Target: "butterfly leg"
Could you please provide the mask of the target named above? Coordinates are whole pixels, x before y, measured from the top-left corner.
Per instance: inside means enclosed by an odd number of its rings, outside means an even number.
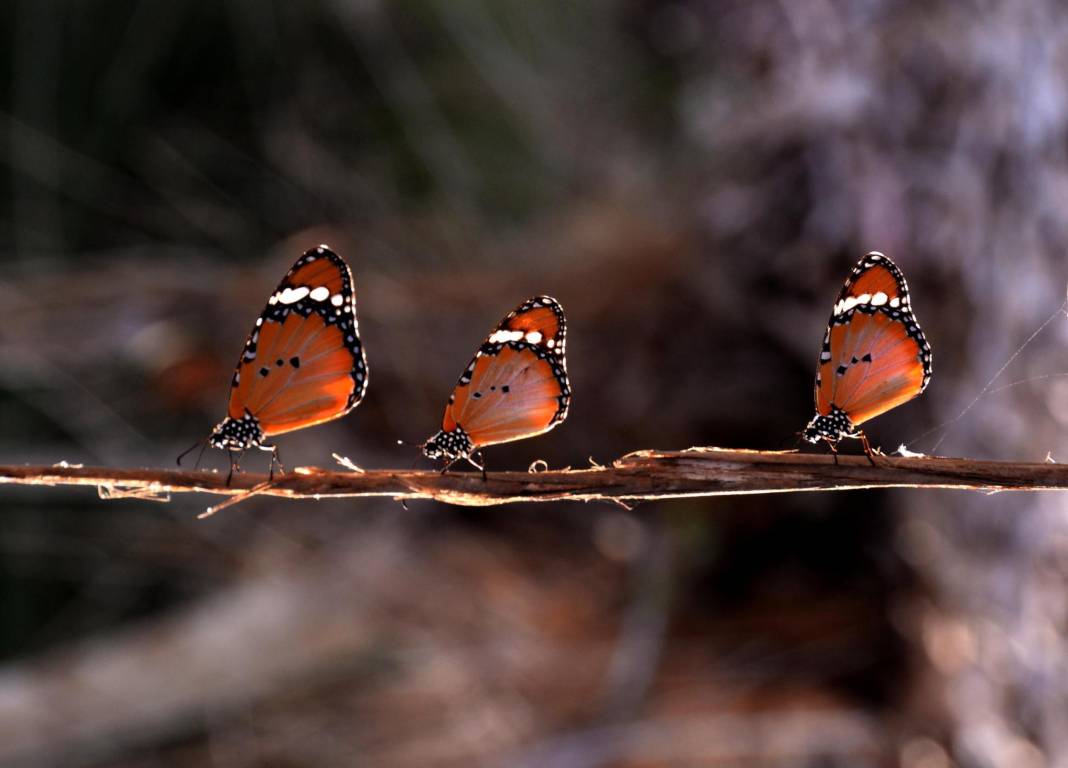
[[[279,474],[285,474],[285,470],[280,458],[277,445],[259,445],[260,449],[272,452],[271,453],[271,461],[269,469],[269,482],[274,480],[273,479],[275,467],[277,464]]]
[[[477,462],[469,455],[465,457],[468,462],[481,471],[482,476],[484,483],[487,479],[487,476],[485,466],[485,459],[480,449],[472,454],[478,457],[478,461]]]
[[[459,461],[458,457],[457,459],[452,459],[445,464],[440,471],[440,474],[444,475],[449,469]]]
[[[833,459],[836,466],[839,464],[837,446],[836,441],[826,437],[823,438],[827,444],[832,454]]]
[[[226,481],[226,486],[230,485],[234,471],[240,471],[240,466],[239,466],[241,454],[239,452],[236,459],[235,456],[234,451],[228,448],[227,450],[230,466]]]
[[[857,436],[861,441],[865,454],[872,466],[877,466],[875,459],[876,450],[871,447],[869,440],[866,435],[862,431],[858,431]]]

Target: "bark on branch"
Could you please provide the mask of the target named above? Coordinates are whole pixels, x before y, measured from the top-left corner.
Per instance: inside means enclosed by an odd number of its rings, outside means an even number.
[[[55,486],[64,485],[94,485],[106,497],[131,496],[166,499],[171,493],[196,492],[226,495],[254,493],[292,498],[389,497],[400,499],[432,499],[458,505],[478,506],[537,501],[610,501],[629,505],[648,500],[725,495],[870,488],[934,488],[990,491],[1068,489],[1068,464],[979,461],[960,458],[879,456],[874,467],[865,456],[840,456],[837,465],[831,455],[702,448],[679,451],[646,450],[625,455],[608,466],[535,472],[521,471],[490,472],[485,479],[477,472],[406,470],[329,471],[313,467],[300,467],[267,483],[266,474],[235,473],[227,486],[225,473],[152,469],[138,470],[66,466],[0,466],[0,483]]]

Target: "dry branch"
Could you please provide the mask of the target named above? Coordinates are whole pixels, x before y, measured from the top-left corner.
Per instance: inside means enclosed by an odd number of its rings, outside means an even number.
[[[421,470],[370,470],[362,472],[331,471],[302,466],[268,483],[264,474],[237,473],[228,486],[225,474],[206,471],[136,470],[63,466],[0,466],[0,483],[39,485],[95,485],[104,496],[166,497],[170,493],[197,492],[234,496],[255,489],[258,494],[295,498],[388,497],[399,499],[433,499],[458,505],[477,506],[536,501],[609,501],[626,504],[669,498],[869,488],[935,488],[985,491],[1068,489],[1068,466],[1051,463],[1013,463],[937,457],[878,457],[875,467],[864,456],[840,456],[837,465],[831,455],[702,448],[681,451],[646,450],[626,455],[606,467],[530,472],[490,472],[485,479],[477,472],[440,472]]]

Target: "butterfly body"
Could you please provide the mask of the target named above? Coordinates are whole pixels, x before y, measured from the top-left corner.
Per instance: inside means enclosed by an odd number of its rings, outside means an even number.
[[[899,268],[885,255],[872,251],[859,262],[846,281],[834,305],[819,357],[815,387],[816,414],[802,432],[802,438],[813,443],[825,441],[833,448],[844,437],[861,438],[870,454],[866,438],[859,428],[862,423],[918,396],[928,386],[932,371],[931,349],[913,313],[907,284]]]
[[[275,446],[265,443],[265,438],[332,420],[349,412],[363,399],[368,383],[367,363],[359,336],[352,274],[344,260],[324,245],[305,252],[285,275],[250,332],[232,378],[227,416],[214,428],[207,441],[213,447],[239,452],[252,448],[275,451]]]
[[[464,459],[482,469],[474,459],[485,446],[522,439],[549,431],[566,418],[571,396],[565,361],[566,323],[560,303],[548,296],[536,296],[522,303],[506,316],[486,338],[457,383],[446,406],[441,429],[423,444],[423,452],[429,458],[446,460],[447,466]]]
[[[247,411],[243,418],[237,419],[228,416],[214,428],[208,440],[212,447],[222,449],[240,451],[255,447],[263,447],[265,436],[258,420]]]
[[[441,430],[426,441],[422,446],[424,455],[432,459],[445,459],[448,463],[472,457],[476,452],[475,446],[462,427],[458,425],[450,431]]]

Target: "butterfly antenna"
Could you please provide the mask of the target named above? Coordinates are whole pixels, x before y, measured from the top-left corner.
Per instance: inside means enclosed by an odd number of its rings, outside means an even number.
[[[189,448],[183,452],[177,457],[176,462],[177,466],[181,466],[183,458],[199,446],[202,446],[201,451],[194,466],[194,469],[198,467],[204,451],[207,446],[208,440],[207,436],[197,441]]]
[[[795,450],[800,447],[803,441],[803,431],[798,431],[783,439],[779,444],[780,450],[791,444],[793,445]]]
[[[197,460],[194,466],[195,469],[198,469],[205,451],[208,446],[208,441],[205,439],[198,454]]]
[[[397,444],[400,445],[417,448],[421,451],[425,448],[426,442],[414,442],[401,439],[397,439]],[[414,470],[417,464],[423,456],[422,453],[418,453],[409,467]]]

